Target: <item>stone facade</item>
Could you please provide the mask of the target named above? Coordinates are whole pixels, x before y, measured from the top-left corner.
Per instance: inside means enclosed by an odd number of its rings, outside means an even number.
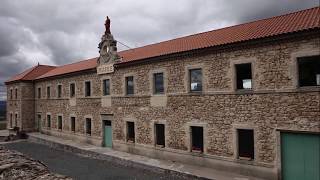
[[[282,39],[254,44],[245,44],[232,48],[221,50],[208,50],[169,57],[163,61],[157,61],[124,67],[116,66],[113,73],[98,75],[95,70],[86,71],[71,75],[34,81],[34,84],[22,83],[8,85],[8,90],[17,87],[19,91],[19,99],[8,99],[8,114],[18,112],[18,117],[22,116],[23,121],[17,124],[23,129],[33,127],[30,123],[35,124],[39,115],[41,115],[41,132],[87,142],[97,145],[103,145],[103,124],[104,116],[108,115],[112,123],[112,130],[113,148],[134,153],[165,159],[175,160],[223,169],[228,167],[238,172],[273,179],[277,176],[279,156],[279,132],[283,130],[290,131],[320,133],[320,87],[301,88],[297,86],[297,57],[316,55],[320,55],[320,39],[311,34],[301,34]],[[255,156],[253,161],[249,161],[238,159],[237,129],[254,129]],[[237,91],[235,85],[235,65],[248,62],[252,63],[252,83],[253,87],[251,91]],[[201,126],[204,130],[204,153],[191,153],[190,126]],[[201,93],[190,93],[188,89],[188,72],[189,68],[202,68],[202,74],[203,89]],[[153,95],[152,75],[156,72],[163,72],[165,92],[161,95]],[[155,144],[154,123],[165,123],[165,148],[159,148]],[[127,142],[126,135],[126,121],[135,122],[135,143]],[[125,95],[125,76],[134,76],[134,95]],[[102,96],[102,81],[107,78],[111,81],[111,93],[107,96]],[[88,136],[85,132],[85,118],[92,118],[92,134]],[[91,97],[84,97],[84,81],[91,81]],[[76,94],[74,98],[70,98],[70,83],[76,83]],[[70,117],[76,117],[75,133],[71,131]],[[62,130],[58,129],[57,116],[63,116]],[[57,97],[57,85],[62,85],[62,98]],[[47,85],[51,87],[51,97],[47,99],[46,94]],[[47,115],[51,115],[51,127],[47,128]],[[41,99],[37,98],[37,88],[41,88]]]

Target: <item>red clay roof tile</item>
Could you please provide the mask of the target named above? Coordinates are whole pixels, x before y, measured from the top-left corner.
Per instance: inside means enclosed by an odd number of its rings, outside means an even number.
[[[27,81],[28,80],[33,80],[38,77],[42,75],[55,68],[54,66],[41,65],[37,65],[37,66],[32,67],[21,73],[13,77],[6,81],[6,83],[16,81],[23,80]]]
[[[288,14],[265,19],[247,23],[210,31],[179,38],[150,45],[120,52],[119,53],[123,59],[122,63],[154,57],[175,53],[210,47],[222,45],[267,37],[310,29],[319,28],[320,24],[320,7],[317,7]]]
[[[97,67],[97,58],[93,58],[91,59],[85,60],[78,62],[61,66],[59,66],[46,73],[41,76],[40,76],[35,79],[40,79],[54,76],[71,73],[75,72],[79,72],[80,71],[92,69]]]
[[[320,6],[284,15],[233,26],[183,37],[158,43],[119,52],[119,54],[122,58],[122,62],[117,64],[121,64],[144,59],[182,52],[204,48],[240,42],[273,36],[318,28],[320,27]],[[35,79],[39,79],[75,72],[96,68],[97,64],[97,58],[90,59],[75,63],[61,66],[55,68],[40,76],[32,77]],[[27,71],[11,79],[17,80],[24,74],[28,74],[28,69]]]

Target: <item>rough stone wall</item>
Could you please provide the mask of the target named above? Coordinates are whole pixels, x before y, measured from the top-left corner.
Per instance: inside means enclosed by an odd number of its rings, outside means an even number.
[[[17,113],[18,115],[17,126],[21,127],[19,119],[20,121],[21,117],[20,111],[21,107],[21,103],[20,99],[21,95],[21,91],[19,88],[20,84],[19,83],[15,83],[13,84],[7,85],[7,128],[10,128],[10,113],[12,113],[12,125],[14,128],[15,124],[15,114]],[[18,88],[18,98],[15,98],[15,89]],[[12,91],[13,93],[12,98],[10,98],[10,89],[14,90]]]
[[[167,144],[168,149],[187,151],[190,145],[188,123],[204,123],[207,131],[205,142],[206,146],[205,153],[209,155],[235,159],[235,129],[239,127],[253,128],[255,132],[256,146],[256,162],[274,165],[276,156],[276,128],[290,130],[320,132],[320,97],[319,88],[304,90],[297,89],[295,85],[296,78],[294,68],[295,61],[292,54],[299,52],[317,51],[320,47],[319,38],[311,38],[307,37],[302,40],[297,39],[283,42],[277,42],[241,49],[233,49],[228,51],[208,52],[198,55],[193,55],[173,58],[168,61],[134,66],[116,69],[111,75],[111,107],[101,107],[101,77],[92,72],[85,74],[36,82],[36,89],[41,86],[43,98],[36,101],[36,112],[42,113],[42,119],[46,120],[46,113],[51,113],[52,126],[51,131],[56,131],[57,121],[57,114],[63,114],[63,133],[70,133],[70,115],[74,115],[76,119],[76,135],[85,137],[85,117],[92,117],[92,136],[87,138],[95,138],[102,139],[101,122],[100,114],[113,114],[113,139],[125,142],[126,119],[135,121],[136,130],[136,144],[153,147],[152,120],[165,120],[168,131]],[[167,105],[162,107],[155,107],[150,104],[151,92],[150,72],[160,68],[166,70],[167,84],[165,95],[167,99]],[[253,63],[253,83],[254,91],[249,93],[239,93],[234,90],[234,64],[248,61]],[[204,86],[202,94],[194,94],[188,93],[186,80],[187,66],[199,66],[203,68]],[[124,79],[125,75],[134,75],[135,96],[124,96]],[[52,99],[45,99],[45,87],[50,83],[53,91],[59,83],[63,85],[62,99],[57,99],[53,92]],[[76,106],[72,106],[69,99],[69,82],[76,82]],[[84,97],[83,87],[86,80],[92,80],[93,97]]]

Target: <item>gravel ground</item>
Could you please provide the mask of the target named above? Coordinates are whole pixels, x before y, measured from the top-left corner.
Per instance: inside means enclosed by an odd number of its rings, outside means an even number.
[[[170,174],[159,172],[154,172],[136,168],[124,166],[107,161],[99,160],[81,156],[76,154],[55,149],[49,147],[44,145],[24,141],[22,142],[16,142],[4,145],[6,148],[20,152],[32,158],[40,161],[47,165],[50,171],[60,174],[69,176],[77,180],[180,180],[185,179],[172,174]]]

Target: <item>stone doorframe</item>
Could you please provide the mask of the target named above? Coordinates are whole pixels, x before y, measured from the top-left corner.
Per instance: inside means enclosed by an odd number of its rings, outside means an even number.
[[[152,145],[156,147],[156,134],[155,125],[158,124],[163,124],[164,126],[165,143],[165,147],[164,148],[168,147],[169,134],[166,120],[152,120],[150,124],[151,126],[151,131],[152,141]]]
[[[105,131],[104,133],[105,125],[105,121],[111,121],[111,129],[113,130],[114,128],[113,118],[113,114],[100,114],[101,129],[100,136],[102,137],[101,146],[104,146],[104,141],[105,133],[104,135]],[[113,132],[112,130],[111,138],[112,136],[112,142],[113,140]]]
[[[207,129],[208,124],[205,122],[200,122],[195,120],[187,123],[186,122],[185,128],[186,136],[186,140],[185,142],[187,146],[188,150],[188,152],[192,152],[192,141],[191,132],[192,134],[191,128],[192,126],[201,127],[203,128],[203,154],[207,154],[208,140],[208,127]]]

